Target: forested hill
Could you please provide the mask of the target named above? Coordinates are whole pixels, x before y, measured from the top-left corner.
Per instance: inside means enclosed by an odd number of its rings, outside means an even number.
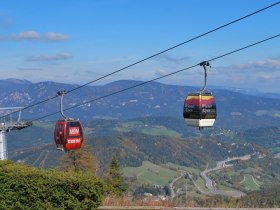
[[[228,157],[241,156],[257,152],[266,153],[266,149],[252,147],[253,142],[247,143],[244,139],[239,137],[240,133],[219,128],[207,129],[200,131],[194,128],[188,128],[185,123],[184,120],[170,117],[148,117],[144,118],[137,118],[129,120],[112,120],[96,119],[84,124],[86,136],[94,149],[94,153],[106,166],[112,155],[116,154],[122,166],[140,166],[145,159],[157,163],[172,162],[180,165],[191,166],[203,169],[207,163],[215,163],[215,161],[226,159]],[[49,167],[55,164],[60,153],[55,150],[53,139],[53,131],[54,125],[50,123],[40,123],[36,122],[32,127],[16,132],[8,133],[8,143],[9,157],[15,161],[22,160],[38,167],[43,160],[44,164],[43,167]]]

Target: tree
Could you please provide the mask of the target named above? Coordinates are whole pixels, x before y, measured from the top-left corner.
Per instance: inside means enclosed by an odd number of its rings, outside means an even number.
[[[60,160],[60,162],[58,168],[63,171],[86,172],[88,172],[94,175],[95,175],[97,167],[96,164],[96,159],[92,152],[92,147],[88,143],[87,138],[85,138],[82,145],[81,149],[77,150],[70,151],[66,153],[65,154]]]
[[[107,186],[107,194],[118,196],[122,196],[124,192],[125,192],[127,188],[124,182],[124,178],[123,178],[119,164],[115,156],[113,156],[110,164],[106,182]]]

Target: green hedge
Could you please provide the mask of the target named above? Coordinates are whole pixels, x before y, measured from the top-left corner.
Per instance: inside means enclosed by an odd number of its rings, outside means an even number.
[[[96,209],[101,204],[104,193],[104,186],[102,181],[98,178],[89,173],[61,172],[54,170],[45,170],[36,168],[22,164],[16,164],[10,161],[0,161],[0,209]]]

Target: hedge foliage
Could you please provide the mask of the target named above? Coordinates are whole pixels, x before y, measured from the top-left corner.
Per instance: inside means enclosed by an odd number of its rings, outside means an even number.
[[[104,191],[104,185],[102,181],[91,173],[82,172],[60,172],[56,170],[44,170],[21,164],[14,163],[10,161],[0,161],[0,209],[95,209],[100,206],[103,199]]]

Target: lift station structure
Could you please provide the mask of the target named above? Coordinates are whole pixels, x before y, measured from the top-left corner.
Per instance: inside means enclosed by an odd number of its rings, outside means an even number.
[[[32,121],[26,122],[21,120],[21,109],[24,107],[7,107],[3,108],[0,108],[0,111],[3,112],[8,113],[6,112],[11,113],[14,111],[18,112],[18,116],[16,121],[13,121],[10,114],[10,118],[11,119],[7,120],[3,117],[1,117],[0,130],[0,160],[4,160],[8,159],[7,146],[6,132],[9,132],[15,130],[19,130],[23,129],[32,125]]]

